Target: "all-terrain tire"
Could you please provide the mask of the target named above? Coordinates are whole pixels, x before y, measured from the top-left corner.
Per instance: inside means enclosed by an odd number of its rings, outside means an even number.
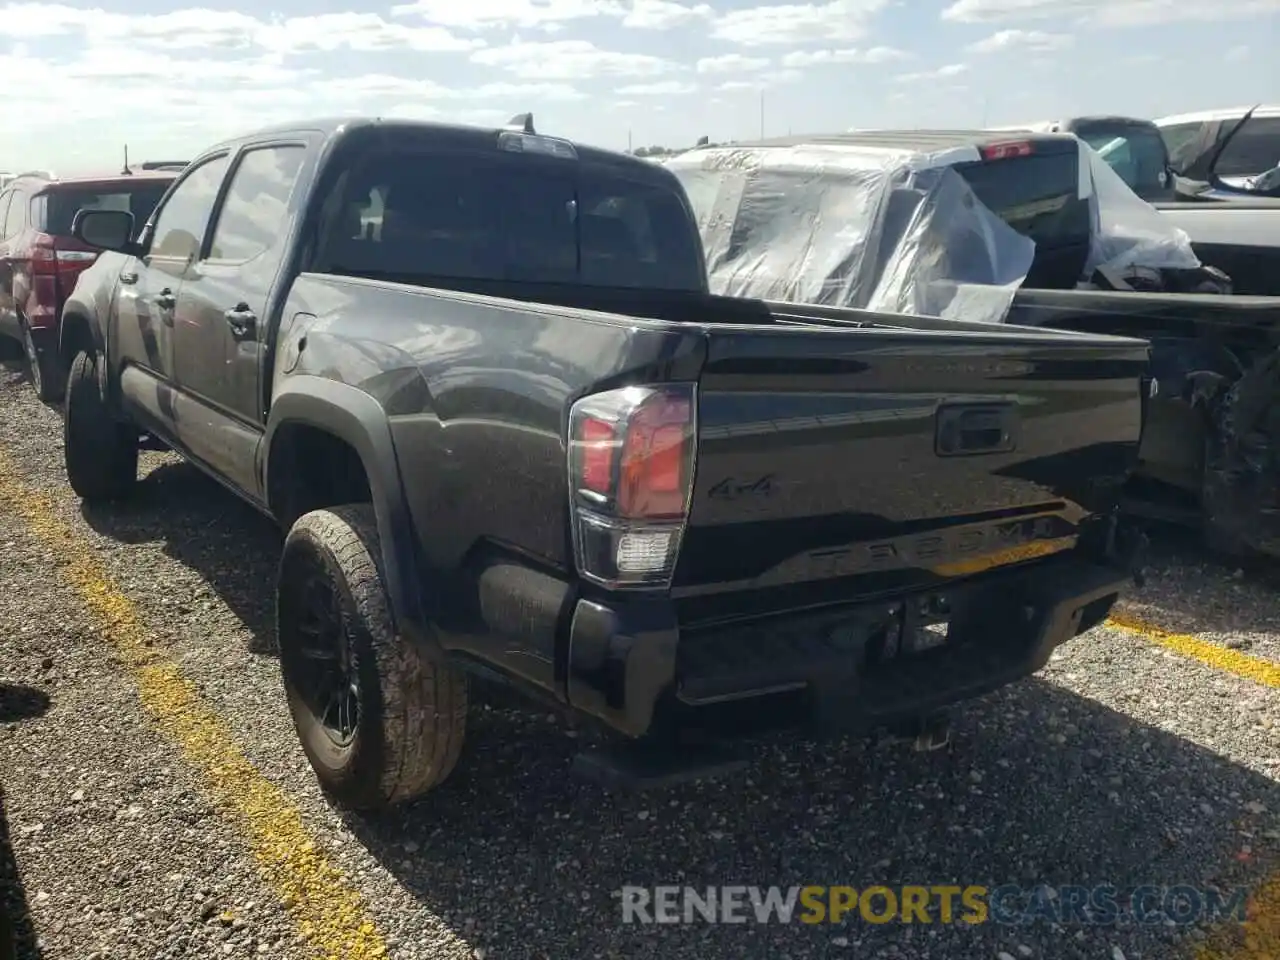
[[[98,356],[82,351],[76,356],[68,376],[64,417],[64,463],[68,480],[75,493],[86,503],[98,503],[122,499],[131,493],[137,482],[139,433],[136,428],[115,418],[106,400],[101,363]]]
[[[394,633],[382,571],[379,537],[373,508],[367,504],[351,504],[308,512],[296,520],[286,537],[278,573],[276,615],[282,675],[288,703],[302,746],[323,789],[340,804],[351,809],[380,809],[415,799],[444,781],[456,766],[465,736],[468,694],[465,674]],[[335,595],[357,689],[358,712],[350,743],[340,746],[323,727],[323,720],[307,702],[299,616],[309,577],[322,576]]]
[[[24,352],[27,362],[29,377],[38,397],[42,402],[55,403],[63,398],[66,385],[65,375],[61,372],[55,353],[47,351],[42,354],[36,347],[31,330],[24,320],[22,327]]]

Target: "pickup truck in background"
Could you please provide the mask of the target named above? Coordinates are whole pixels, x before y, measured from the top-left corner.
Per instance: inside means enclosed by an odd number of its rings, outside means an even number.
[[[62,349],[70,367],[65,416],[65,466],[71,486],[92,509],[131,493],[142,438],[169,446],[286,529],[276,589],[281,672],[298,735],[322,786],[347,806],[380,807],[425,793],[454,769],[465,733],[469,675],[499,679],[615,734],[599,770],[626,771],[640,754],[664,771],[692,765],[683,737],[742,733],[732,717],[846,730],[919,719],[1039,670],[1055,647],[1101,621],[1132,577],[1141,541],[1114,509],[1140,440],[1147,344],[1128,338],[857,314],[856,329],[799,307],[710,295],[696,224],[680,183],[660,165],[535,134],[528,115],[499,130],[377,119],[293,124],[219,144],[191,161],[138,236],[127,212],[82,212],[75,235],[107,252],[84,274],[64,313]]]
[[[666,162],[686,187],[700,224],[714,292],[841,308],[927,312],[919,292],[929,287],[966,293],[949,301],[966,307],[977,293],[1000,305],[994,322],[1140,337],[1152,343],[1148,413],[1138,468],[1126,488],[1128,512],[1200,528],[1215,549],[1233,556],[1280,553],[1280,423],[1270,412],[1280,386],[1280,297],[1223,295],[1238,278],[1215,269],[1220,261],[1239,268],[1243,284],[1273,287],[1275,278],[1262,263],[1251,273],[1247,252],[1222,242],[1199,268],[1164,217],[1139,198],[1072,135],[1024,131],[881,131],[777,139],[692,150]],[[1213,204],[1223,221],[1255,213],[1249,203]],[[1212,217],[1207,204],[1187,203],[1187,218]],[[1171,268],[1142,266],[1143,249]],[[1097,266],[1109,254],[1121,267]]]
[[[1134,117],[1093,115],[1007,126],[988,128],[993,131],[1008,132],[1021,130],[1036,133],[1070,133],[1082,140],[1098,153],[1139,197],[1150,202],[1170,201],[1176,199],[1175,176],[1166,146],[1154,122]]]
[[[1239,141],[1247,140],[1254,124],[1276,124],[1276,120],[1242,111],[1233,125],[1214,122],[1212,131],[1194,137],[1177,124],[1166,132],[1180,148],[1180,160],[1174,160],[1159,127],[1154,121],[1120,116],[1091,116],[995,128],[999,132],[1071,133],[1090,145],[1140,198],[1152,204],[1165,218],[1187,234],[1199,259],[1222,270],[1231,278],[1233,293],[1280,297],[1280,189],[1249,186],[1253,178],[1219,177],[1217,167],[1238,171],[1241,164],[1251,168],[1263,162],[1266,145],[1252,142],[1244,151],[1232,152]],[[1280,162],[1280,146],[1275,147],[1272,163]],[[1253,139],[1276,139],[1274,132]]]

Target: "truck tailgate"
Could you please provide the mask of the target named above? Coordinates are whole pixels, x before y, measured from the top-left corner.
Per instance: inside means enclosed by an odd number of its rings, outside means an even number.
[[[1149,353],[1144,341],[1005,327],[988,333],[868,329],[841,332],[811,328],[708,327],[708,356],[699,383],[697,460],[689,519],[672,592],[693,620],[710,614],[712,597],[736,593],[735,610],[745,615],[756,602],[777,610],[780,590],[800,604],[840,601],[929,585],[1071,547],[1087,515],[1110,510],[1135,459],[1143,419],[1142,377]]]

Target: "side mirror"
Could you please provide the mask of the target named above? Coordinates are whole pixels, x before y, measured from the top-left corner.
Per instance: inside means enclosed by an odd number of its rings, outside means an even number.
[[[88,210],[82,209],[77,212],[73,220],[72,229],[73,236],[85,243],[106,250],[134,255],[139,251],[138,245],[133,241],[134,227],[134,217],[130,212],[111,210]]]

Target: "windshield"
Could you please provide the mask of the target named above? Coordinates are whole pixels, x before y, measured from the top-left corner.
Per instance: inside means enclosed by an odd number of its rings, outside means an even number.
[[[96,186],[75,187],[59,186],[47,191],[47,208],[44,232],[56,236],[70,236],[74,216],[81,209],[126,211],[133,214],[136,229],[141,230],[170,183],[166,180],[152,180],[136,185],[94,187]]]
[[[320,260],[327,272],[342,274],[517,281],[700,291],[705,286],[698,237],[678,187],[646,179],[631,180],[590,162],[543,161],[531,157],[462,152],[393,150],[364,155],[348,179],[342,211],[324,244]]]
[[[1169,192],[1166,148],[1158,130],[1153,127],[1110,124],[1106,125],[1083,125],[1075,131],[1076,135],[1094,149],[1134,192],[1144,199],[1160,197]]]

